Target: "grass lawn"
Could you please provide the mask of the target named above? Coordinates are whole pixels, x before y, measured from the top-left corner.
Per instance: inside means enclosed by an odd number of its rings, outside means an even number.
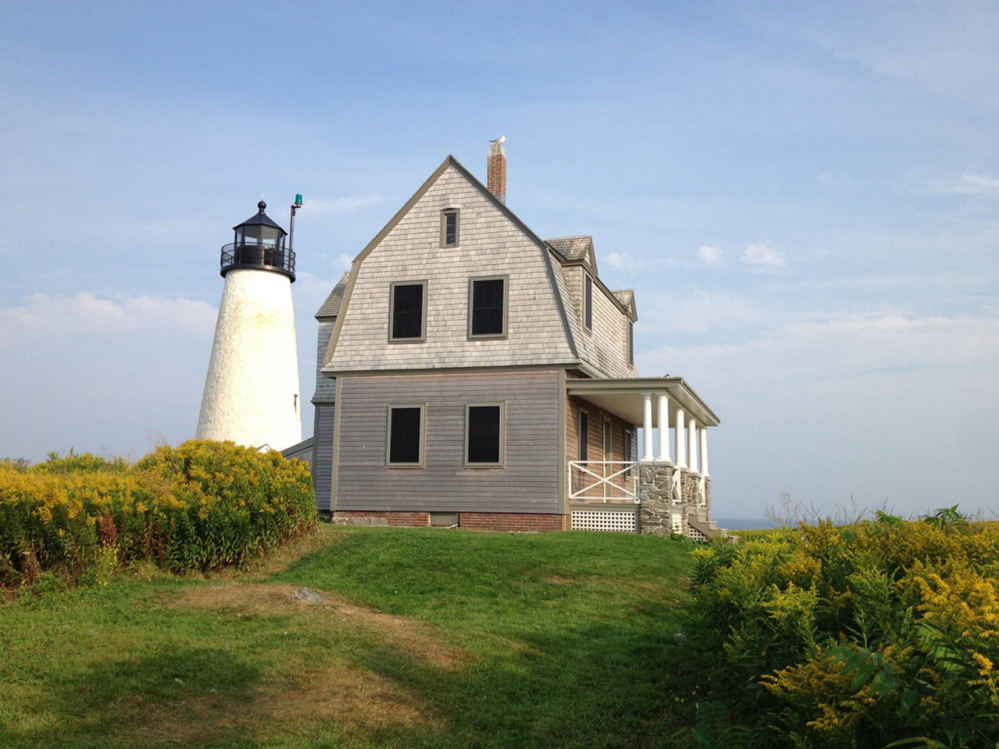
[[[145,567],[122,576],[107,586],[45,593],[0,606],[0,747],[454,747],[649,747],[682,745],[671,734],[691,722],[693,667],[677,634],[690,564],[690,545],[653,537],[608,533],[499,534],[421,529],[322,527],[316,536],[281,550],[258,569],[200,580],[172,578]]]

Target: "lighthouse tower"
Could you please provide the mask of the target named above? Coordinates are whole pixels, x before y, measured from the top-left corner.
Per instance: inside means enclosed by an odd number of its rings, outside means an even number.
[[[266,204],[260,201],[257,215],[234,227],[235,241],[221,248],[221,274],[225,280],[196,435],[198,439],[231,440],[241,445],[281,450],[301,442],[301,404],[291,284],[295,279],[295,257],[292,249],[285,246],[286,232],[265,214]]]

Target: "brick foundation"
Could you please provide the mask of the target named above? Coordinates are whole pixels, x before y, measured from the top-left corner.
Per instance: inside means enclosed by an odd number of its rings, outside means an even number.
[[[567,530],[566,516],[555,514],[525,513],[464,513],[459,513],[459,528],[471,530],[530,532]],[[333,515],[333,523],[341,525],[353,525],[407,527],[430,527],[430,514],[426,512],[348,511],[335,511]]]
[[[560,531],[566,529],[566,516],[554,514],[522,513],[460,513],[459,520],[459,527],[472,530],[511,531]]]

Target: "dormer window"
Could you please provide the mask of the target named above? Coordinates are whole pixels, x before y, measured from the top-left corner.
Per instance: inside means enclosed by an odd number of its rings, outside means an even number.
[[[459,243],[459,213],[458,209],[445,209],[441,213],[440,247],[457,247]]]
[[[592,330],[593,322],[593,281],[590,275],[586,273],[585,278],[584,309],[584,323],[587,330]]]
[[[627,340],[627,359],[629,365],[634,365],[634,322],[630,320],[628,321]]]

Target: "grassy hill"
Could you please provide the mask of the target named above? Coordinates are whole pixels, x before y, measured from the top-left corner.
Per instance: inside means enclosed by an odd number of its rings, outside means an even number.
[[[598,533],[500,534],[323,526],[317,535],[284,548],[259,569],[201,579],[172,577],[148,565],[134,568],[108,585],[30,595],[0,607],[0,747],[261,747],[647,747],[680,745],[671,736],[693,720],[693,676],[676,604],[686,602],[691,546],[654,537]]]

